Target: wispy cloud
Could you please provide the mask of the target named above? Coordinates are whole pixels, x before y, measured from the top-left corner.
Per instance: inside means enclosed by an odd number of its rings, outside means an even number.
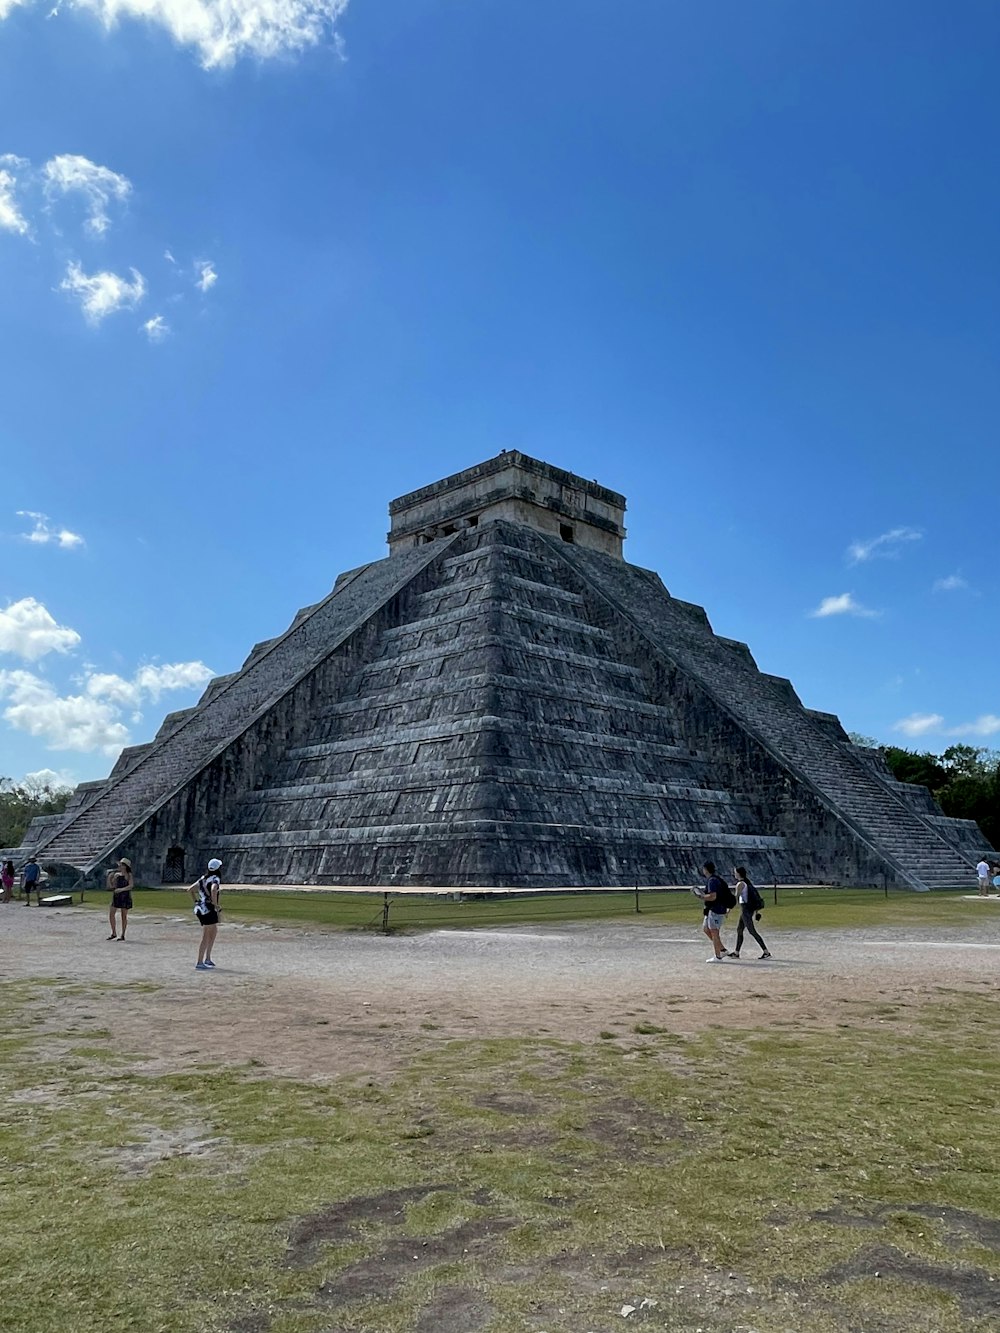
[[[932,590],[936,592],[946,592],[962,590],[969,587],[967,580],[958,574],[954,574],[935,580],[932,586]]]
[[[847,562],[851,564],[861,563],[874,558],[897,558],[906,544],[922,539],[924,533],[920,530],[904,526],[892,529],[874,538],[852,542],[846,553]]]
[[[10,154],[0,155],[0,229],[19,235],[26,236],[30,234],[30,224],[22,211],[17,198],[20,169],[28,165],[25,160]]]
[[[13,655],[28,661],[35,661],[52,652],[63,654],[70,652],[81,642],[80,634],[68,627],[60,626],[44,605],[30,596],[0,608],[0,653]]]
[[[91,324],[98,325],[110,315],[120,310],[133,308],[143,300],[146,294],[145,280],[137,270],[131,268],[132,282],[111,271],[103,271],[87,275],[76,261],[69,263],[65,277],[59,288],[78,300],[85,318]]]
[[[196,49],[203,68],[232,65],[239,58],[267,59],[295,53],[329,38],[339,55],[342,46],[335,26],[348,7],[349,0],[65,0],[50,12],[55,17],[70,9],[94,14],[108,29],[129,18],[161,26],[178,44]],[[19,4],[30,5],[33,0],[0,0],[0,21]]]
[[[941,714],[928,714],[914,713],[900,720],[893,725],[893,730],[900,732],[910,738],[914,738],[941,731],[945,720]]]
[[[848,615],[865,618],[877,618],[881,613],[875,610],[868,608],[856,601],[850,591],[842,594],[824,598],[816,609],[808,613],[813,618],[824,618],[840,615]]]
[[[943,715],[935,713],[915,713],[893,724],[893,729],[911,738],[915,738],[933,734],[949,737],[961,737],[986,738],[1000,733],[1000,716],[993,714],[983,714],[971,721],[956,725],[946,725],[946,720]]]
[[[1000,716],[992,714],[984,714],[973,721],[949,729],[949,734],[956,735],[983,737],[988,737],[1000,733]]]
[[[143,323],[142,328],[150,342],[157,343],[162,341],[170,334],[170,327],[162,315],[158,314]]]
[[[33,529],[29,532],[21,535],[22,539],[37,545],[53,544],[63,549],[74,549],[85,545],[84,538],[68,529],[53,525],[47,515],[33,511],[17,511],[17,516],[31,520]]]
[[[218,275],[210,261],[199,261],[196,265],[198,276],[194,285],[202,292],[206,293],[214,286],[218,279]]]
[[[52,158],[42,167],[43,188],[48,201],[70,194],[82,195],[88,215],[86,226],[93,235],[102,236],[110,226],[109,207],[113,200],[123,204],[132,191],[132,184],[126,177],[79,155],[63,154]]]

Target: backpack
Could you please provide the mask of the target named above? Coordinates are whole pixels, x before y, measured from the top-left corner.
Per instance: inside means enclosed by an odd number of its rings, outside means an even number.
[[[765,905],[764,899],[755,885],[749,879],[745,881],[747,885],[747,907],[750,912],[758,912],[764,909]]]
[[[718,877],[721,885],[717,888],[714,901],[708,905],[710,910],[716,912],[726,913],[736,906],[736,898],[732,889],[724,879]]]

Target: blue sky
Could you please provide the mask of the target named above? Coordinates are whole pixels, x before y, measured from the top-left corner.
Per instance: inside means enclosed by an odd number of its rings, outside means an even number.
[[[747,640],[762,668],[790,677],[807,705],[838,712],[847,728],[920,748],[1000,743],[997,589],[998,264],[997,260],[1000,13],[995,4],[715,2],[540,0],[159,0],[151,20],[135,19],[141,0],[0,3],[0,776],[51,770],[75,781],[104,775],[119,745],[149,739],[165,712],[195,702],[209,671],[226,672],[329,589],[338,571],[383,555],[389,498],[512,447],[626,492],[629,560],[656,569],[674,594],[705,605],[718,632]]]

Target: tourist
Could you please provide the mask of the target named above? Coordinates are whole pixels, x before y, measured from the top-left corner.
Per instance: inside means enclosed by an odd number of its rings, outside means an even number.
[[[726,914],[735,903],[732,891],[724,879],[716,873],[714,862],[706,862],[701,869],[706,881],[704,887],[698,887],[692,890],[704,903],[703,920],[703,932],[711,941],[713,948],[713,956],[707,960],[710,964],[721,962],[729,955],[722,942],[720,932],[725,920]]]
[[[992,883],[997,892],[999,898],[1000,896],[1000,864],[994,864],[992,867],[993,872]]]
[[[40,866],[32,856],[22,867],[22,881],[25,897],[25,904],[30,906],[30,892],[35,891],[40,905]]]
[[[109,941],[117,938],[124,942],[126,938],[128,912],[133,906],[131,891],[134,885],[131,863],[127,858],[121,858],[118,863],[117,867],[108,877],[112,896],[109,917],[111,933],[108,938]],[[120,936],[116,935],[116,911],[121,913],[121,929]]]
[[[976,866],[978,880],[979,892],[980,896],[989,896],[991,870],[989,864],[983,857]]]
[[[220,903],[221,883],[218,871],[223,867],[220,859],[214,858],[208,861],[208,874],[201,877],[189,890],[195,901],[194,912],[202,928],[196,970],[214,969],[215,964],[212,958],[212,949],[216,938],[220,916]]]
[[[767,959],[772,957],[763,939],[755,928],[754,921],[759,921],[764,902],[758,890],[749,879],[745,867],[739,866],[734,868],[736,897],[740,910],[740,917],[737,929],[736,946],[730,956],[739,959],[745,930],[759,943],[762,951],[760,958]]]
[[[15,878],[15,869],[13,861],[8,859],[0,870],[0,887],[2,891],[1,901],[5,903],[12,901]]]

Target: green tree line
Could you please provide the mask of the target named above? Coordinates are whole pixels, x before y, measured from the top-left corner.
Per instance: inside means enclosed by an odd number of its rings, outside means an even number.
[[[29,781],[19,784],[10,779],[0,777],[0,847],[11,848],[19,846],[32,819],[39,815],[58,814],[64,810],[71,794],[70,790]]]
[[[889,768],[898,780],[928,787],[947,816],[976,820],[986,839],[995,847],[1000,847],[1000,751],[955,744],[940,754],[913,751],[894,746],[880,747],[873,739],[852,734],[851,739],[857,744],[882,749]]]

